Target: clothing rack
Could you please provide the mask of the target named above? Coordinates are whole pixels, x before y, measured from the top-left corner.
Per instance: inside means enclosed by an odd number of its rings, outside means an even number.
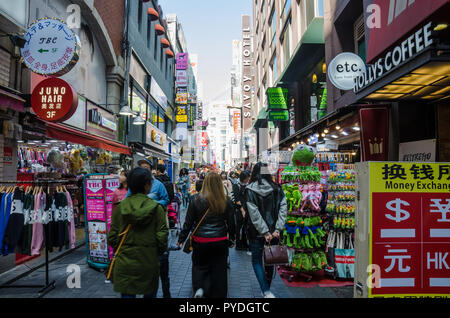
[[[46,294],[57,287],[55,285],[56,281],[49,282],[49,255],[47,243],[48,224],[44,224],[44,229],[46,234],[44,235],[45,249],[45,285],[11,285],[7,283],[3,285],[0,285],[0,289],[5,288],[42,288],[38,292],[39,298],[43,297]],[[39,181],[1,181],[0,185],[5,184],[30,184],[34,186],[40,186],[44,185],[46,186],[53,185],[57,185],[67,183],[67,180],[41,180]]]

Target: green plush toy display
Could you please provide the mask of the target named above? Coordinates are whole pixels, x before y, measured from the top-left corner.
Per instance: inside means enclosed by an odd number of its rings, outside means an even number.
[[[309,166],[313,163],[315,156],[315,152],[314,148],[311,147],[306,145],[298,145],[293,151],[293,152],[291,160],[291,166],[294,167],[305,166]]]

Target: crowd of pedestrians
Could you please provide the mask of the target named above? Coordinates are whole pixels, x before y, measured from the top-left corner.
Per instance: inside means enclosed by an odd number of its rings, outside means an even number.
[[[195,177],[195,194],[190,195],[191,180],[188,169],[182,169],[174,185],[166,173],[164,165],[153,166],[150,160],[141,160],[138,168],[121,174],[119,188],[114,196],[115,206],[108,240],[113,249],[117,249],[128,225],[130,225],[122,246],[116,256],[116,261],[112,270],[113,276],[114,290],[124,297],[133,297],[137,294],[155,298],[158,287],[158,276],[161,280],[164,298],[170,298],[169,259],[169,250],[182,250],[185,244],[192,243],[192,296],[196,298],[226,298],[228,293],[229,249],[234,248],[238,251],[250,254],[254,272],[261,289],[262,298],[275,298],[270,288],[275,273],[274,266],[266,266],[263,262],[263,249],[266,244],[279,244],[286,218],[287,210],[286,199],[280,186],[275,183],[265,164],[245,165],[228,172],[206,171],[199,172]],[[168,206],[177,201],[187,210],[175,248],[168,248],[169,225],[168,218]]]

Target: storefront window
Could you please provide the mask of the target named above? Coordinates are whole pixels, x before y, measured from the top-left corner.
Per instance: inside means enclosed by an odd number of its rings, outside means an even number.
[[[153,125],[157,127],[158,109],[158,107],[152,103],[149,103],[149,117],[148,119]]]
[[[134,88],[132,94],[132,98],[131,105],[132,110],[136,112],[141,114],[142,118],[145,120],[147,116],[146,111],[146,104],[145,97]]]

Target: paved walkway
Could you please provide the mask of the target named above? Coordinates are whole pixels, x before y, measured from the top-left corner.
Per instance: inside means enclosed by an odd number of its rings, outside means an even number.
[[[104,274],[88,266],[86,260],[86,251],[84,246],[50,264],[50,281],[56,280],[56,288],[43,297],[50,298],[115,298],[120,296],[113,291],[113,285],[105,283]],[[245,252],[230,249],[229,292],[229,298],[261,298],[261,292],[251,264],[251,257]],[[173,298],[190,298],[192,291],[191,268],[191,256],[179,251],[171,251],[170,256],[170,269],[171,293]],[[335,288],[324,288],[320,287],[306,288],[287,287],[277,274],[272,284],[272,291],[277,297],[284,298],[351,298],[353,293],[353,287]],[[0,289],[0,298],[15,297],[31,298],[38,297],[38,288],[31,289],[27,288],[15,289]],[[81,288],[67,288],[67,279],[71,273],[67,273],[67,267],[72,264],[77,264],[81,270]],[[42,284],[45,279],[45,268],[43,267],[22,278],[13,284]],[[158,298],[162,298],[162,291],[159,287]]]

